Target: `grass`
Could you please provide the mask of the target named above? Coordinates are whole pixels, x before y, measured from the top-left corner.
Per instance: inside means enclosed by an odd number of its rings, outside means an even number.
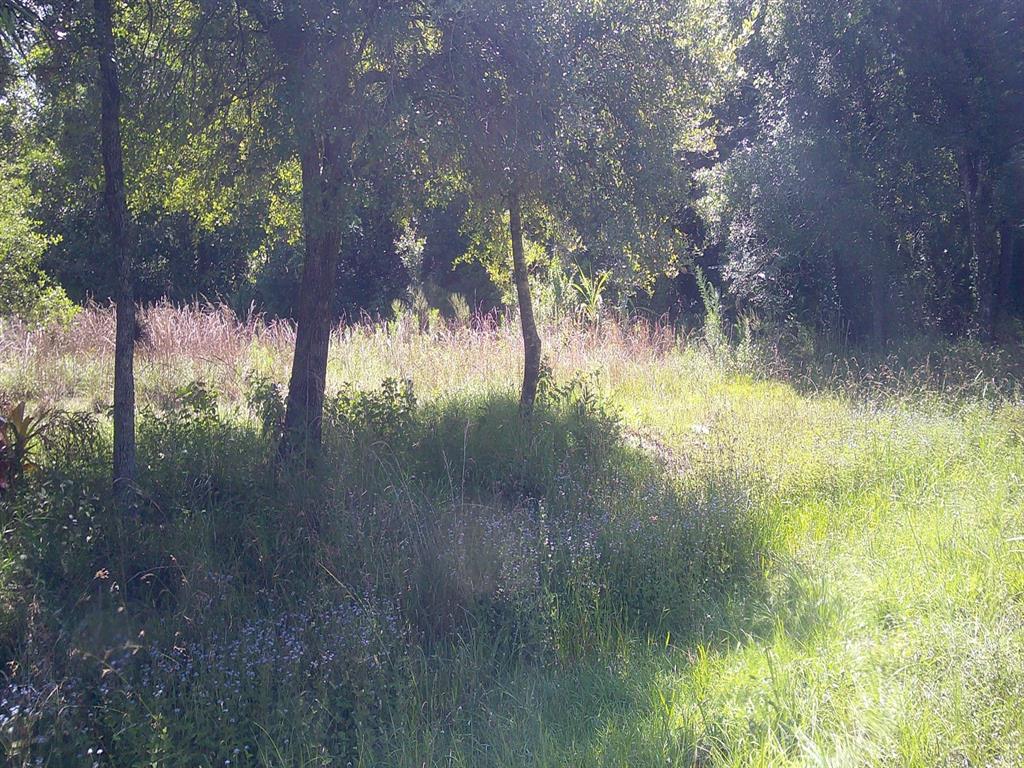
[[[223,312],[150,310],[148,339],[139,356],[139,399],[153,414],[143,420],[146,506],[138,522],[113,521],[104,511],[102,445],[20,493],[4,552],[11,684],[35,686],[36,698],[19,691],[32,717],[3,706],[8,760],[60,765],[104,748],[98,764],[152,765],[623,766],[975,766],[1024,765],[1024,523],[1022,499],[1024,413],[1009,378],[988,387],[978,357],[849,365],[845,377],[778,375],[779,366],[750,370],[658,327],[551,325],[544,332],[558,387],[531,431],[515,417],[518,344],[514,326],[499,323],[420,334],[406,321],[339,331],[330,359],[329,390],[352,386],[328,432],[328,465],[323,475],[285,484],[262,471],[267,448],[243,400],[255,374],[284,381],[291,335],[287,327],[241,324]],[[0,393],[49,405],[102,410],[110,387],[110,315],[92,310],[67,331],[5,330],[0,338]],[[411,380],[416,404],[376,387],[387,377]],[[47,734],[85,734],[59,746]],[[183,400],[183,382],[207,384]],[[64,701],[58,716],[38,700]],[[254,673],[233,689],[239,668]]]

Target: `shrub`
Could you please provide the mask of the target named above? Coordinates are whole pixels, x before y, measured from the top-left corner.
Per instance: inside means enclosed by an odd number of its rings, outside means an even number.
[[[262,434],[267,437],[278,439],[283,429],[285,412],[285,402],[280,385],[263,376],[257,375],[250,375],[246,380],[246,392],[245,397],[250,413],[256,417],[261,427]]]
[[[28,213],[34,202],[31,190],[10,165],[0,165],[0,316],[14,316],[35,325],[55,321],[65,323],[70,321],[78,309],[59,286],[53,285],[42,271],[40,263],[44,253],[54,240],[38,231],[39,223],[31,219]]]
[[[393,378],[386,378],[378,390],[361,391],[347,385],[336,395],[327,400],[325,406],[325,421],[331,426],[353,436],[368,436],[395,443],[408,435],[415,419],[416,403],[411,381],[407,380],[401,382]]]

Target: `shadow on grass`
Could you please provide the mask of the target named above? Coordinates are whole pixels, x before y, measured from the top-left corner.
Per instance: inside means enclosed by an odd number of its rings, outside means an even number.
[[[573,396],[546,405],[532,425],[517,421],[514,401],[500,397],[435,407],[418,443],[420,472],[429,477],[449,477],[441,496],[471,501],[476,515],[496,512],[521,524],[510,537],[518,543],[542,540],[546,550],[530,557],[540,563],[538,579],[526,579],[528,593],[537,582],[548,602],[520,615],[547,619],[539,634],[547,639],[551,653],[540,660],[507,653],[508,647],[494,642],[505,625],[473,610],[474,623],[440,633],[443,639],[457,634],[461,641],[420,657],[410,710],[399,709],[402,733],[418,736],[382,742],[380,759],[398,765],[621,765],[690,764],[729,759],[726,734],[701,711],[701,680],[717,673],[708,659],[718,652],[744,654],[779,641],[788,647],[809,649],[828,638],[845,610],[841,599],[824,579],[776,551],[775,531],[756,508],[743,475],[680,476],[672,458],[637,448],[605,410],[579,407]],[[481,525],[486,534],[461,539],[456,532],[472,529],[461,521],[430,542],[422,557],[450,562],[452,556],[490,564],[502,563],[507,530],[493,523]],[[773,730],[778,744],[797,743],[787,715],[799,690],[794,686],[736,706],[752,706],[751,718]],[[516,593],[493,578],[491,595],[512,596]],[[463,567],[452,572],[473,583]],[[537,508],[546,530],[537,532]],[[447,583],[435,576],[422,583]]]
[[[651,662],[623,675],[622,662],[632,648],[682,650],[773,631],[778,623],[766,580],[772,533],[759,527],[748,493],[734,477],[679,477],[662,457],[652,456],[626,439],[618,419],[580,380],[546,390],[533,417],[524,421],[510,392],[418,405],[410,389],[392,381],[371,392],[345,391],[328,403],[323,462],[312,473],[272,469],[275,402],[227,413],[203,386],[187,386],[173,409],[143,415],[139,429],[141,474],[138,511],[127,520],[114,515],[105,488],[109,444],[100,438],[66,456],[58,447],[43,457],[43,471],[19,496],[17,540],[34,593],[25,593],[40,618],[9,644],[19,675],[45,674],[54,679],[9,681],[57,692],[17,713],[26,758],[63,759],[85,744],[102,744],[113,760],[128,765],[166,748],[169,761],[197,750],[222,760],[256,744],[261,755],[288,742],[304,750],[283,755],[287,764],[302,764],[308,754],[343,760],[384,749],[389,761],[417,743],[394,744],[388,724],[403,723],[413,734],[478,728],[490,718],[516,715],[499,701],[505,695],[541,697],[538,713],[561,711],[561,725],[540,735],[552,749],[599,744],[609,722],[652,695],[659,664]],[[68,736],[66,755],[31,739],[34,728]],[[797,581],[784,605],[800,612],[817,599]],[[784,625],[813,633],[814,611]],[[496,728],[472,738],[510,738],[517,730]],[[71,639],[69,643],[38,643],[33,631]],[[202,657],[216,661],[214,669],[195,665]]]
[[[613,642],[563,663],[539,664],[495,658],[491,646],[466,642],[442,657],[422,658],[406,705],[398,709],[397,730],[374,746],[368,764],[486,766],[748,765],[755,750],[744,749],[766,738],[781,750],[798,750],[802,708],[800,682],[773,674],[771,656],[780,647],[811,648],[828,628],[839,605],[825,585],[795,570],[778,596],[767,602],[747,593],[703,604],[722,613],[667,642],[633,633],[618,634]],[[743,721],[738,738],[736,723],[717,720],[723,715]]]

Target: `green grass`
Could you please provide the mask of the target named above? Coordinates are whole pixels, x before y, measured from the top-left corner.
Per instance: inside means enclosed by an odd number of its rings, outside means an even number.
[[[556,671],[518,670],[459,708],[462,718],[414,723],[415,747],[404,743],[384,760],[401,764],[516,765],[1019,765],[1024,759],[1024,613],[1024,522],[1021,500],[1024,454],[1020,442],[1022,412],[1015,405],[994,409],[984,405],[867,408],[830,396],[804,397],[782,384],[694,372],[686,353],[611,383],[613,400],[632,424],[654,434],[694,472],[740,472],[755,503],[754,514],[776,536],[766,596],[708,622],[715,630],[694,645],[632,641],[609,660]]]
[[[513,328],[422,336],[405,329],[356,330],[337,340],[330,363],[330,385],[376,386],[385,376],[409,377],[420,402],[416,426],[367,453],[343,436],[335,445],[318,538],[326,544],[285,574],[262,562],[289,550],[289,534],[266,523],[253,534],[249,508],[302,509],[302,500],[281,500],[272,486],[234,492],[248,472],[260,472],[241,398],[247,375],[286,376],[287,336],[233,341],[229,349],[202,354],[200,341],[140,360],[143,402],[170,403],[179,383],[201,376],[220,390],[218,442],[208,457],[187,459],[175,483],[169,467],[154,470],[153,501],[171,517],[189,510],[191,522],[175,532],[185,572],[198,573],[218,556],[235,564],[236,593],[225,610],[227,625],[278,605],[258,590],[314,577],[327,587],[373,576],[374,588],[397,598],[419,632],[396,646],[399,658],[382,684],[370,675],[340,701],[311,684],[277,691],[294,700],[250,704],[260,723],[208,725],[208,742],[229,745],[243,729],[261,734],[233,764],[344,765],[329,737],[332,708],[345,707],[355,721],[346,763],[394,766],[979,766],[1024,764],[1024,445],[1024,408],[1012,400],[924,386],[922,382],[860,397],[852,387],[806,388],[735,367],[665,334],[548,327],[545,342],[559,382],[583,373],[622,424],[621,444],[604,446],[570,397],[533,436],[519,433],[513,410],[517,344]],[[539,497],[554,515],[605,515],[607,556],[583,563],[590,573],[550,576],[545,590],[521,590],[492,563],[515,563],[523,505]],[[20,339],[0,359],[0,391],[50,402],[85,404],[104,401],[109,359]],[[224,757],[189,751],[188,733],[128,706],[137,735],[112,744],[150,745],[153,765],[222,764]],[[166,621],[185,628],[202,588],[171,610],[127,602],[132,632]],[[60,617],[47,626],[85,648],[113,647],[114,640],[81,640],[86,622],[79,607],[53,607]],[[363,690],[386,693],[387,699],[348,707]],[[100,625],[109,627],[118,602],[103,598]],[[227,541],[263,546],[226,557]],[[212,467],[200,489],[188,463]],[[173,744],[160,753],[154,734],[167,727]],[[63,606],[54,587],[37,587],[41,599]],[[238,516],[204,507],[236,503]],[[27,659],[33,642],[22,636],[17,651]],[[492,600],[503,589],[520,596],[507,603]],[[544,617],[533,642],[533,614]]]

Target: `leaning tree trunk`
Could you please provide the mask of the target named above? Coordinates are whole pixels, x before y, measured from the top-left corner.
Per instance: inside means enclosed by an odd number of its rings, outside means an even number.
[[[996,278],[997,258],[994,228],[991,221],[992,188],[983,157],[975,151],[964,151],[959,158],[959,167],[961,187],[968,219],[968,232],[971,255],[975,310],[975,318],[982,340],[991,341],[995,333]]]
[[[521,205],[518,192],[512,191],[509,202],[510,226],[513,261],[513,277],[517,293],[524,346],[524,373],[520,404],[521,413],[528,415],[532,413],[538,389],[541,361],[541,342],[537,329],[534,315],[524,252],[521,213]]]
[[[322,440],[322,425],[329,345],[332,321],[332,306],[341,241],[340,215],[337,206],[339,195],[338,185],[331,182],[327,162],[317,141],[308,133],[300,149],[303,191],[302,201],[305,243],[305,255],[297,313],[297,332],[286,408],[283,451],[297,453],[307,460],[313,457],[320,448]]]
[[[136,463],[135,419],[135,393],[133,363],[136,321],[132,279],[132,259],[129,230],[130,224],[126,198],[120,123],[120,104],[121,96],[115,54],[111,0],[94,0],[95,26],[99,60],[101,101],[101,147],[105,180],[104,198],[109,220],[111,242],[117,266],[116,319],[114,366],[113,451],[113,483],[116,501],[124,510],[130,502]]]

